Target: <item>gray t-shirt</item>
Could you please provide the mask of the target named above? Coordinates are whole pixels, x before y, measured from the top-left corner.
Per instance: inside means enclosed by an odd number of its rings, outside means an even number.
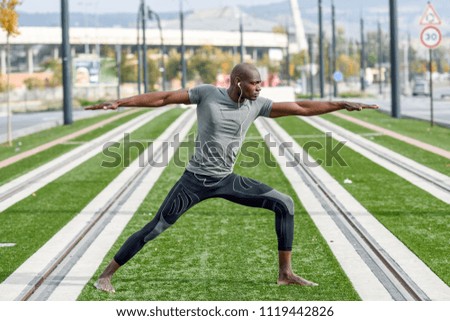
[[[189,96],[191,104],[197,104],[197,111],[198,131],[196,141],[194,154],[186,168],[188,170],[196,174],[218,177],[223,177],[232,173],[235,161],[249,127],[256,118],[260,116],[269,117],[272,107],[272,101],[266,98],[258,97],[254,102],[247,99],[238,107],[237,103],[231,100],[225,88],[221,88],[210,85],[200,85],[189,90]]]

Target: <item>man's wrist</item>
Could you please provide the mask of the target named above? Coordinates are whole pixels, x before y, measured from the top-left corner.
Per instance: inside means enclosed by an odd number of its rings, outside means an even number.
[[[345,103],[342,101],[333,102],[336,104],[338,110],[346,109],[345,108]]]

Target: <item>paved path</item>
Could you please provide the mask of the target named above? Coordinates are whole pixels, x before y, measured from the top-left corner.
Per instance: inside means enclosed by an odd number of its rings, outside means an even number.
[[[0,162],[0,168],[3,168],[23,159],[48,149],[56,145],[61,144],[68,141],[99,128],[117,120],[121,118],[129,115],[138,111],[138,108],[128,112],[120,113],[112,117],[85,128],[78,131],[59,138],[49,142],[36,147],[30,150],[23,152],[12,157],[6,159]]]
[[[407,143],[423,149],[436,154],[445,158],[450,159],[450,152],[440,148],[406,136],[400,134],[390,130],[384,128],[355,118],[341,113],[334,113],[333,115],[367,128],[375,131],[392,137]]]

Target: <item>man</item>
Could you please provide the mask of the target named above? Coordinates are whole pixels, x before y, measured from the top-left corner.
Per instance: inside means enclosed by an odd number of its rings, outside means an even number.
[[[115,292],[110,280],[115,272],[130,259],[148,242],[173,225],[180,216],[190,208],[203,200],[214,197],[220,197],[243,205],[269,209],[275,212],[275,223],[278,245],[279,273],[277,283],[281,285],[295,284],[305,286],[313,286],[318,285],[293,273],[291,266],[291,254],[294,230],[294,216],[293,199],[262,183],[237,175],[232,172],[236,157],[246,133],[253,121],[260,116],[273,118],[292,115],[311,116],[345,109],[349,111],[379,108],[375,105],[347,102],[330,102],[312,101],[290,102],[275,102],[258,96],[261,90],[261,77],[255,66],[243,62],[233,68],[230,78],[230,85],[228,89],[207,85],[203,85],[187,90],[164,92],[153,92],[92,106],[85,109],[116,109],[121,106],[134,107],[159,107],[171,104],[197,104],[198,131],[195,152],[182,176],[169,193],[152,221],[128,238],[101,275],[95,285],[97,289],[108,292]]]

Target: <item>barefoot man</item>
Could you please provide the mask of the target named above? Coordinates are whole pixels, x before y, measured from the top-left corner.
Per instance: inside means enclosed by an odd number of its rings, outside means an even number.
[[[153,92],[88,107],[87,109],[116,109],[120,107],[158,107],[174,104],[197,104],[198,130],[194,154],[181,177],[168,194],[154,218],[140,230],[129,237],[100,276],[95,285],[97,289],[108,292],[115,292],[111,280],[115,272],[135,255],[147,242],[151,241],[176,222],[181,215],[196,204],[208,198],[219,197],[243,205],[268,209],[274,211],[278,248],[279,270],[277,284],[282,285],[294,284],[305,286],[318,285],[295,274],[291,266],[291,257],[294,229],[294,204],[292,198],[262,183],[233,173],[233,167],[238,153],[247,131],[254,120],[260,116],[273,118],[292,115],[309,116],[322,114],[344,109],[349,111],[378,108],[379,106],[348,102],[300,101],[296,102],[275,102],[259,96],[261,89],[261,77],[256,67],[251,64],[243,63],[235,66],[232,70],[229,89],[208,85],[201,85],[188,90]]]

